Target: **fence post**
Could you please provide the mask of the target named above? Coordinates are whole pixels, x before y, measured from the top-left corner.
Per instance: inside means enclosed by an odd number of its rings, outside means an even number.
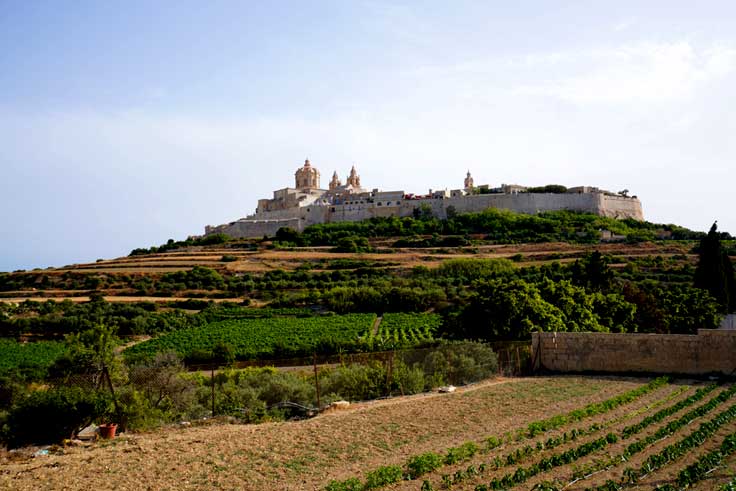
[[[314,370],[315,384],[317,403],[318,410],[321,409],[320,390],[318,373],[317,360],[317,355],[315,351],[313,358]]]
[[[215,372],[215,363],[213,360],[211,367],[211,395],[212,413],[212,417],[216,416],[215,415],[215,382],[214,378]]]

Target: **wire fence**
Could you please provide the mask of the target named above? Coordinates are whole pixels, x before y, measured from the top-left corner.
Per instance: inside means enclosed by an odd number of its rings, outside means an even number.
[[[311,356],[284,358],[235,361],[231,366],[235,368],[264,367],[273,367],[284,370],[311,370],[316,365],[319,369],[347,365],[364,365],[377,362],[386,363],[390,360],[415,360],[429,353],[438,351],[439,347],[428,347],[426,348],[416,348],[354,353],[316,354]],[[507,342],[496,342],[486,344],[496,353],[498,367],[497,371],[498,375],[509,376],[522,376],[531,374],[531,364],[532,358],[531,343],[526,341],[511,341]],[[219,363],[193,363],[186,366],[191,371],[208,371],[221,368]]]
[[[106,368],[68,374],[48,381],[51,386],[75,386],[90,390],[110,391],[114,398],[132,389],[143,393],[151,401],[196,388],[206,392],[208,412],[212,415],[220,414],[217,401],[228,394],[227,377],[233,375],[229,368],[276,367],[278,372],[293,372],[302,384],[313,385],[316,405],[308,409],[311,414],[324,408],[334,394],[327,392],[336,379],[330,377],[343,367],[350,370],[370,369],[373,377],[379,377],[371,383],[381,387],[381,393],[370,398],[379,398],[403,395],[416,392],[416,379],[407,378],[407,370],[412,369],[422,377],[423,383],[453,384],[458,385],[475,382],[493,376],[522,376],[531,373],[532,355],[530,342],[509,342],[482,345],[473,343],[422,348],[360,353],[345,353],[273,360],[243,361],[227,366],[217,363],[192,365],[185,367],[188,372],[200,371],[202,376],[198,380],[181,376],[183,367],[180,362],[171,364],[153,362],[135,365],[116,371],[112,377]],[[306,408],[306,404],[284,399],[275,401],[272,406],[294,410],[298,407]],[[489,346],[494,354],[489,354]]]

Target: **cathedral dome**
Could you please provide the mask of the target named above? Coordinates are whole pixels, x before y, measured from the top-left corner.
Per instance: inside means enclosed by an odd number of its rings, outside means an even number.
[[[299,168],[295,173],[295,187],[298,189],[308,189],[312,188],[319,189],[320,174],[318,170],[311,166],[309,159],[306,159],[303,167]]]

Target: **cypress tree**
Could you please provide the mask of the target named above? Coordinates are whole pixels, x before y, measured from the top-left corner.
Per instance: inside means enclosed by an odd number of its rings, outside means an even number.
[[[695,273],[695,286],[708,291],[718,302],[724,313],[735,310],[736,302],[736,281],[734,277],[734,268],[729,257],[721,244],[720,235],[717,230],[717,222],[715,222],[706,236],[700,241],[699,252],[699,261]]]

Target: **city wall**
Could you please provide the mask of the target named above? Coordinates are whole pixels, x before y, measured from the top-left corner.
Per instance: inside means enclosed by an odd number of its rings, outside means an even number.
[[[301,232],[308,226],[314,224],[347,221],[358,221],[376,217],[400,216],[401,217],[412,216],[415,209],[423,205],[428,205],[432,210],[433,215],[441,219],[447,218],[447,210],[451,207],[458,213],[478,212],[491,208],[504,209],[521,213],[534,214],[547,211],[568,210],[593,213],[603,216],[618,218],[632,218],[644,220],[640,201],[636,199],[605,195],[601,193],[567,193],[563,194],[522,193],[518,194],[495,194],[463,196],[441,199],[432,199],[402,200],[390,206],[378,206],[376,202],[367,202],[355,204],[325,205],[315,204],[288,209],[265,212],[245,218],[229,224],[206,228],[205,233],[225,233],[234,237],[252,237],[273,236],[280,227],[290,227]]]
[[[561,372],[603,372],[676,373],[694,375],[717,373],[736,376],[736,330],[698,330],[698,335],[623,334],[558,332],[554,333],[533,333],[532,344],[532,355],[535,361],[535,369],[541,368]]]

